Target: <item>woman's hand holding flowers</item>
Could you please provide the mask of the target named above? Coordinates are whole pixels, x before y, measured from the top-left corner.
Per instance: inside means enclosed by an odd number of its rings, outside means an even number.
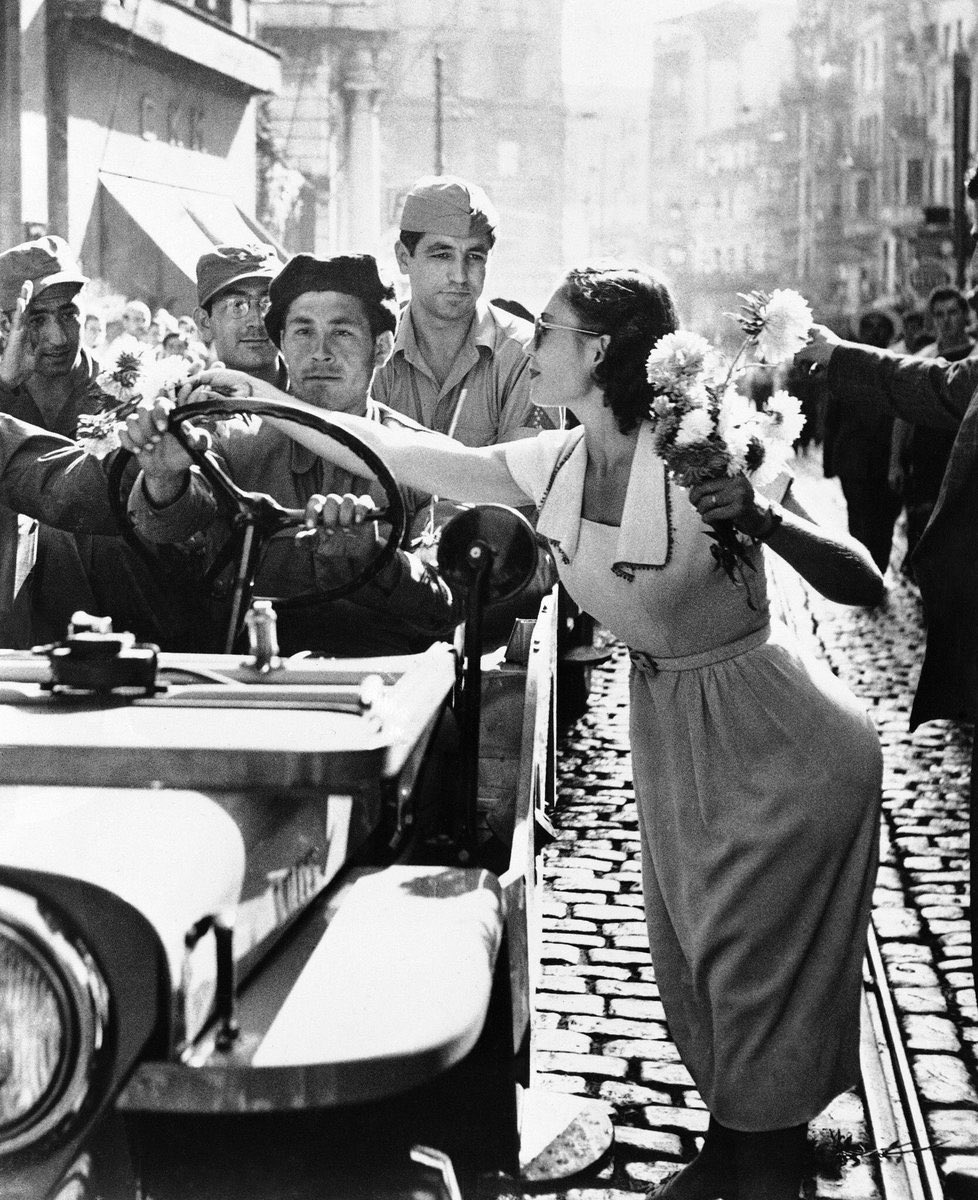
[[[772,507],[768,501],[759,498],[747,476],[742,473],[693,485],[689,491],[689,499],[706,523],[717,528],[724,521],[730,522],[751,539],[764,539],[772,532]]]

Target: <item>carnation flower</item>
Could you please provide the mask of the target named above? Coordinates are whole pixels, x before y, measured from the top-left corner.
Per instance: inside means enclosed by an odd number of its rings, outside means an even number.
[[[672,390],[686,381],[697,379],[703,371],[706,360],[712,349],[710,343],[700,335],[689,331],[678,331],[663,336],[652,349],[647,360],[647,378],[652,385],[667,391]]]
[[[677,447],[687,447],[697,442],[706,441],[714,429],[714,422],[709,412],[703,408],[693,408],[682,417],[673,443]]]
[[[76,439],[87,452],[101,458],[120,446],[119,430],[125,419],[142,400],[163,397],[175,399],[177,389],[190,378],[190,363],[175,356],[157,360],[151,357],[149,348],[127,335],[120,339],[114,357],[97,376],[96,382],[103,395],[97,413],[80,415],[76,427]]]
[[[756,291],[740,297],[743,301],[741,316],[737,318],[752,344],[756,347],[759,359],[773,365],[790,359],[808,342],[813,316],[807,301],[796,291],[789,289],[776,289],[769,295]]]
[[[766,411],[771,420],[771,436],[791,447],[801,436],[806,418],[802,411],[800,401],[785,390],[780,388],[767,402]]]
[[[646,373],[652,392],[648,412],[655,448],[675,481],[685,488],[744,471],[757,487],[772,483],[784,469],[804,423],[799,402],[782,390],[773,395],[765,411],[758,411],[734,384],[749,367],[785,360],[807,343],[813,315],[806,301],[796,291],[777,289],[770,296],[756,291],[743,296],[742,314],[736,317],[746,338],[730,365],[702,336],[683,331],[662,336],[647,356]],[[746,572],[755,568],[749,541],[730,521],[713,522],[707,534],[713,541],[711,551],[717,563],[735,584],[747,586],[747,603],[752,606]],[[745,357],[751,349],[757,356],[752,364]]]

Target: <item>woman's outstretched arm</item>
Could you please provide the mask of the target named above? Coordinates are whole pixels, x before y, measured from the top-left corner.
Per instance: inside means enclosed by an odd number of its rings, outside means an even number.
[[[425,492],[468,503],[500,503],[520,506],[532,503],[532,499],[517,484],[507,466],[503,446],[473,448],[433,431],[418,432],[347,414],[320,409],[287,395],[270,385],[233,372],[218,370],[203,374],[197,385],[236,388],[244,378],[252,387],[254,396],[260,399],[280,399],[299,409],[322,416],[361,439],[385,461],[399,483]],[[356,455],[338,442],[317,431],[286,420],[265,416],[261,417],[320,456],[362,477],[371,474]],[[235,399],[246,412],[249,397],[241,396]]]

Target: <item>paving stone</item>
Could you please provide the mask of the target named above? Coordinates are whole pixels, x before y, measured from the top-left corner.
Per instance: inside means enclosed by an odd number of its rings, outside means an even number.
[[[583,949],[566,943],[545,942],[541,946],[540,954],[542,962],[559,962],[569,964],[575,964],[580,963],[584,955]]]
[[[922,929],[920,918],[916,911],[906,908],[891,907],[878,910],[873,914],[873,923],[879,936],[885,940],[913,939],[919,937]]]
[[[628,980],[617,979],[597,980],[594,989],[598,995],[631,997],[637,999],[654,999],[658,997],[658,987],[653,983],[647,983],[629,978]],[[660,1012],[654,1019],[664,1019]]]
[[[644,1081],[666,1085],[686,1087],[694,1082],[686,1067],[679,1063],[656,1063],[646,1062],[641,1065],[642,1077]]]
[[[667,1091],[652,1088],[631,1082],[615,1081],[602,1083],[599,1089],[600,1098],[609,1102],[617,1108],[657,1104],[669,1105],[673,1099]]]
[[[588,983],[586,979],[571,975],[557,975],[552,972],[545,972],[543,979],[543,987],[546,992],[586,993],[588,989]]]
[[[629,1064],[625,1059],[613,1057],[606,1052],[601,1054],[584,1054],[549,1051],[540,1051],[536,1057],[537,1070],[549,1072],[563,1072],[611,1078],[623,1078],[627,1072]]]
[[[681,1159],[683,1155],[682,1139],[677,1135],[650,1129],[643,1129],[622,1125],[616,1128],[616,1143],[621,1146],[653,1154],[657,1157],[666,1157]]]
[[[899,987],[892,989],[893,1002],[901,1012],[912,1013],[933,1013],[944,1014],[947,1010],[947,1004],[941,989],[936,987],[924,988]]]
[[[538,1009],[567,1013],[578,1013],[599,1014],[604,1011],[604,1002],[602,998],[591,995],[566,995],[538,991],[536,997],[536,1005]]]
[[[596,949],[590,952],[588,956],[589,961],[593,963],[648,963],[650,956],[647,946],[643,952],[635,950],[609,949],[602,950]]]
[[[583,1095],[587,1093],[588,1084],[584,1077],[579,1075],[570,1075],[539,1073],[534,1080],[534,1084],[546,1091],[555,1092],[566,1094]]]
[[[900,961],[905,962],[911,962],[916,961],[928,963],[932,960],[932,954],[928,947],[919,942],[883,941],[880,945],[881,954],[887,963]]]
[[[555,918],[544,915],[542,926],[545,934],[560,932],[589,933],[597,932],[597,925],[591,921],[568,918]]]
[[[601,995],[601,988],[607,981],[620,982],[630,982],[630,973],[626,968],[603,966],[557,963],[546,968],[545,974],[552,974],[573,973],[583,978],[598,980],[595,990]],[[640,983],[634,986],[642,986]]]
[[[704,1110],[696,1110],[677,1106],[651,1105],[643,1109],[643,1115],[650,1128],[659,1129],[681,1129],[705,1133],[709,1120],[709,1114]]]
[[[927,1121],[932,1133],[934,1142],[944,1151],[959,1150],[971,1150],[978,1151],[978,1119],[974,1111],[957,1109],[934,1109],[927,1114]]]
[[[558,1029],[536,1029],[534,1037],[535,1048],[540,1051],[589,1053],[593,1047],[592,1039],[582,1033],[556,1028]]]
[[[612,1016],[638,1020],[665,1021],[665,1013],[661,1001],[646,999],[637,999],[611,998],[609,1002],[608,1011]]]
[[[887,975],[892,987],[939,987],[939,979],[935,970],[927,964],[916,962],[891,961],[886,964]]]
[[[946,1105],[978,1105],[978,1095],[960,1058],[945,1054],[914,1055],[912,1059],[913,1072],[922,1095],[931,1103]]]

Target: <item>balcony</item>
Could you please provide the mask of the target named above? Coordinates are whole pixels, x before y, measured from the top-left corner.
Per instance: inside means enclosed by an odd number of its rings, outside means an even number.
[[[138,4],[128,5],[122,0],[66,0],[66,11],[73,19],[100,22],[113,27],[120,33],[144,40],[163,50],[207,68],[239,83],[254,92],[276,92],[282,84],[278,52],[253,40],[235,17],[241,7],[228,0],[141,0]]]

